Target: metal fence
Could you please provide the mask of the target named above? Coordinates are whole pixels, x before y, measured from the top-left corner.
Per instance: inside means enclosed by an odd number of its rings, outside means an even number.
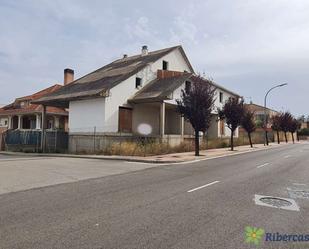
[[[42,130],[9,130],[4,133],[4,138],[5,150],[11,151],[30,152],[41,152],[42,147],[41,142]],[[45,134],[46,152],[53,153],[62,153],[67,152],[68,148],[68,133],[63,131],[53,130],[45,130]]]

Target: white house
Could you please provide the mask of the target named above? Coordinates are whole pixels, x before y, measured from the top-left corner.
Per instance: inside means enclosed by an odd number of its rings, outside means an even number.
[[[91,143],[92,140],[87,141],[87,136],[93,136],[94,131],[102,140],[110,139],[115,140],[121,136],[126,138],[146,135],[175,144],[193,136],[193,130],[190,124],[183,119],[176,111],[176,99],[180,99],[180,93],[190,82],[194,76],[194,71],[182,47],[178,46],[150,52],[144,45],[140,54],[130,57],[126,55],[119,59],[74,81],[55,92],[34,101],[44,105],[69,108],[69,121],[70,151],[77,151],[77,140],[82,138],[84,144]],[[217,122],[216,107],[220,107],[231,96],[238,97],[240,96],[214,83],[216,90],[216,99],[212,123],[208,133],[209,138],[215,138],[223,136],[229,136],[229,131],[224,123]],[[98,146],[103,143],[99,141]]]

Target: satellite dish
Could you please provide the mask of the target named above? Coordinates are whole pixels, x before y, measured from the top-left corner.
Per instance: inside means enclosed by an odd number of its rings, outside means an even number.
[[[152,130],[152,129],[151,125],[143,123],[139,125],[137,129],[139,131],[137,132],[143,135],[147,135],[151,134]]]

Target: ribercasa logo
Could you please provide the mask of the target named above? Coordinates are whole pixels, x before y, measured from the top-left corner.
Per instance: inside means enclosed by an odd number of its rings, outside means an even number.
[[[259,244],[265,232],[264,229],[260,228],[253,227],[249,226],[248,226],[246,227],[245,228],[245,241],[248,243],[252,243],[256,245],[260,245]]]
[[[267,243],[272,242],[272,243],[277,242],[309,242],[309,234],[289,234],[276,232],[274,233],[265,232],[265,230],[264,229],[250,226],[246,226],[245,229],[245,242],[254,244],[258,246],[259,245],[261,241],[263,241]]]

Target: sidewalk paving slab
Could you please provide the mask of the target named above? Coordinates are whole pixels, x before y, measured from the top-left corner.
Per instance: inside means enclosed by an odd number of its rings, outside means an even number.
[[[174,163],[189,162],[205,160],[210,159],[227,156],[235,155],[273,148],[290,144],[283,143],[279,144],[275,143],[270,143],[269,146],[265,146],[262,144],[255,144],[253,148],[248,145],[235,147],[233,152],[228,148],[223,148],[204,150],[200,150],[200,156],[196,157],[194,152],[188,152],[167,154],[151,156],[144,156],[146,157],[138,156],[122,156],[114,155],[110,156],[102,155],[84,155],[68,154],[46,153],[28,153],[16,152],[0,151],[0,154],[7,155],[18,156],[41,157],[56,157],[79,158],[89,159],[112,160],[119,160],[135,162],[150,163],[158,163],[162,164],[169,163]]]

